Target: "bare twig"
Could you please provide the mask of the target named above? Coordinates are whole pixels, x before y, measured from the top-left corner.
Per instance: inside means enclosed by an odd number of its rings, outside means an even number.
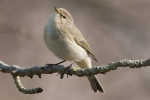
[[[16,65],[8,65],[0,61],[0,71],[4,73],[8,73],[12,74],[13,78],[15,82],[16,86],[20,92],[27,94],[32,94],[39,93],[43,91],[43,89],[39,87],[40,88],[36,88],[28,89],[24,88],[19,78],[20,77],[29,76],[27,77],[33,78],[33,75],[38,75],[40,79],[41,78],[41,74],[52,74],[57,72],[59,73],[61,78],[63,78],[64,74],[75,75],[80,77],[85,76],[95,75],[101,73],[101,74],[105,74],[105,73],[110,71],[113,70],[117,69],[117,67],[127,67],[127,66],[131,68],[139,68],[147,66],[150,66],[150,59],[147,59],[143,60],[123,60],[115,62],[112,62],[107,65],[97,66],[96,66],[92,68],[83,69],[77,68],[73,68],[68,71],[70,72],[65,71],[67,67],[66,67],[62,65],[53,65],[53,64],[49,66],[38,66],[26,68],[22,68]]]

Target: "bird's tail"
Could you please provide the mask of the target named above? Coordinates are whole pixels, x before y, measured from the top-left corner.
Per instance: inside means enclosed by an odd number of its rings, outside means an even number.
[[[96,76],[92,75],[93,76],[88,76],[88,78],[90,82],[92,90],[96,93],[99,91],[103,93],[104,93],[104,90],[102,86]]]
[[[93,76],[88,76],[88,78],[90,82],[92,89],[95,93],[99,91],[103,93],[104,93],[104,90],[101,85],[96,76],[92,75]],[[76,62],[76,63],[79,67],[83,69],[88,68],[92,68],[91,61],[90,57],[88,57],[80,61]]]

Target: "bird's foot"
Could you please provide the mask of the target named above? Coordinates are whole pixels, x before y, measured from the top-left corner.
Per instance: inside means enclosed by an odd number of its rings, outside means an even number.
[[[64,73],[58,73],[56,76],[58,76],[60,74],[60,78],[63,79],[64,75],[65,71],[67,75],[67,79],[69,75],[72,76],[72,71],[71,73],[72,69],[71,71],[73,64],[71,64],[64,69]]]
[[[67,60],[64,60],[55,64],[46,64],[44,65],[48,68],[54,65],[58,65],[66,61]],[[60,74],[58,73],[56,76],[58,76]]]
[[[64,71],[68,72],[67,73],[67,77],[68,79],[68,75],[72,76],[72,72],[71,71],[73,70],[71,70],[75,62],[73,62],[73,63],[66,67]]]

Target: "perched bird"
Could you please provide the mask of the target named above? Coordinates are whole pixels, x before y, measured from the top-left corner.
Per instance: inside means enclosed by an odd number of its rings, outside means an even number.
[[[56,8],[55,6],[55,9],[50,16],[44,30],[44,40],[46,45],[51,52],[59,58],[63,60],[62,62],[67,61],[74,61],[79,67],[83,69],[86,68],[92,68],[91,61],[90,55],[96,62],[97,60],[92,50],[85,39],[84,38],[82,34],[76,26],[74,25],[72,16],[71,15],[66,9],[62,8]],[[103,93],[104,91],[100,83],[95,75],[91,75],[93,76],[88,76],[92,89],[95,93],[99,91]]]

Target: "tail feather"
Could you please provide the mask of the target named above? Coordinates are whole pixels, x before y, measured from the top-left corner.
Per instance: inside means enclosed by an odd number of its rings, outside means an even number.
[[[90,82],[92,90],[96,93],[99,91],[103,93],[104,93],[104,90],[96,76],[88,76],[88,78]]]
[[[88,78],[89,80],[93,91],[96,93],[99,91],[103,93],[104,93],[104,90],[101,85],[96,76],[92,75],[93,76],[88,76]],[[90,57],[88,57],[80,61],[77,61],[76,63],[79,67],[83,69],[88,68],[92,68],[91,61]]]

